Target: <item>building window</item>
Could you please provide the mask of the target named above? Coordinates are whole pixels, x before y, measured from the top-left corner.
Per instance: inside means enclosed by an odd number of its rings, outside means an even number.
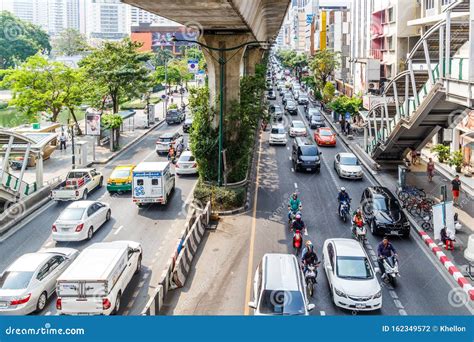
[[[387,10],[387,22],[389,22],[390,23],[395,21],[394,16],[394,8],[392,7]]]
[[[434,0],[425,0],[425,8],[426,10],[433,9],[434,7]]]
[[[443,0],[441,1],[442,5],[443,6],[444,6],[448,5],[454,1],[452,0]]]

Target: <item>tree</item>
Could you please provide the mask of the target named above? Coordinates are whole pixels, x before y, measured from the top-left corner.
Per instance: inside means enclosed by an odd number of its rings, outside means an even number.
[[[330,82],[327,82],[324,87],[323,90],[323,98],[326,103],[327,103],[331,102],[335,94],[335,89],[334,85]]]
[[[59,114],[63,107],[67,107],[70,111],[75,121],[77,122],[74,112],[74,107],[81,104],[84,92],[81,87],[83,78],[82,73],[58,62],[49,62],[43,57],[38,54],[29,58],[18,68],[13,70],[9,70],[0,85],[11,87],[14,94],[11,104],[16,106],[28,116],[32,120],[37,119],[38,112],[43,111],[48,111],[52,113],[51,121],[55,122]]]
[[[145,65],[145,61],[150,59],[152,55],[145,53],[140,53],[138,50],[142,44],[134,42],[127,38],[119,42],[106,42],[100,47],[94,50],[79,63],[84,72],[87,77],[89,88],[93,89],[95,96],[94,102],[96,103],[102,100],[104,104],[106,99],[110,97],[114,114],[119,111],[119,104],[124,100],[138,97],[148,90],[151,84],[148,70]]]
[[[0,15],[0,69],[5,69],[16,65],[24,61],[29,57],[41,52],[49,54],[51,50],[51,46],[49,42],[49,35],[39,27],[19,19],[8,12],[2,11]]]
[[[179,68],[175,65],[168,65],[166,69],[166,71],[164,66],[160,66],[156,68],[156,71],[153,76],[154,80],[158,83],[160,83],[164,84],[166,78],[166,84],[168,88],[181,82],[181,74]]]
[[[335,52],[328,50],[320,50],[315,54],[313,59],[310,61],[309,65],[312,70],[317,84],[320,89],[326,85],[329,78],[336,68],[338,68],[340,64],[339,52]]]
[[[111,151],[115,150],[119,143],[120,132],[120,128],[123,123],[123,119],[120,115],[116,114],[104,114],[101,118],[102,123],[104,127],[110,130],[110,147]]]
[[[160,66],[163,66],[168,62],[174,58],[173,52],[171,50],[165,49],[160,49],[156,51],[152,60],[155,69]]]
[[[89,47],[85,36],[75,29],[69,28],[61,32],[59,36],[53,42],[53,49],[56,50],[59,55],[70,56],[78,55],[90,49]]]

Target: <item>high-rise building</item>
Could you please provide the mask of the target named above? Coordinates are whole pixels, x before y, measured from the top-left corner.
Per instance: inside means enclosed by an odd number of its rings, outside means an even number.
[[[142,24],[151,24],[161,26],[175,26],[180,24],[173,21],[160,16],[154,14],[139,8],[132,6],[130,10],[131,26],[139,26]]]
[[[80,22],[81,32],[90,40],[119,40],[130,35],[131,29],[130,30],[131,24],[130,14],[131,6],[124,4],[119,0],[81,0],[81,11]]]

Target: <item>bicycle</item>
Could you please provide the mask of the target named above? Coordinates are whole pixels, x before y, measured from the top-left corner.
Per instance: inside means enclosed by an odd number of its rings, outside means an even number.
[[[425,198],[426,196],[424,189],[411,186],[407,186],[405,187],[397,190],[397,194],[398,198],[402,201],[406,200],[408,197],[412,197],[412,196],[419,199]]]

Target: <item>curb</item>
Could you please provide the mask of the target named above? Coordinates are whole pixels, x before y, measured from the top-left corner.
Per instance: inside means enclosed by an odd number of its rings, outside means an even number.
[[[426,232],[419,230],[418,233],[425,243],[431,250],[458,284],[463,290],[471,301],[474,301],[474,288],[469,282],[462,274],[456,266],[448,259],[446,255],[436,243],[430,238]]]
[[[163,119],[151,127],[141,135],[137,137],[124,146],[122,149],[116,152],[109,157],[105,159],[93,161],[86,166],[90,167],[94,165],[101,165],[106,164],[112,160],[126,151],[135,144],[144,138],[150,133],[156,129],[156,128],[160,127],[164,124],[165,120],[166,119]]]
[[[212,214],[216,214],[220,216],[229,216],[233,215],[240,214],[248,210],[248,203],[246,203],[245,206],[236,209],[224,211],[213,211]]]

